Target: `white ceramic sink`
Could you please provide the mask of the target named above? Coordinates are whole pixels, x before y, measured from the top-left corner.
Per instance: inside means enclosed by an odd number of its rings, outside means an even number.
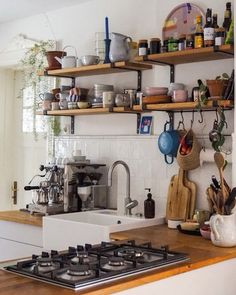
[[[147,219],[138,217],[118,215],[116,210],[97,210],[95,211],[79,212],[49,216],[43,217],[43,245],[45,249],[50,249],[61,250],[65,249],[69,246],[74,246],[81,244],[89,243],[94,244],[101,243],[101,241],[110,241],[109,233],[150,226],[163,223],[165,219],[161,218]]]

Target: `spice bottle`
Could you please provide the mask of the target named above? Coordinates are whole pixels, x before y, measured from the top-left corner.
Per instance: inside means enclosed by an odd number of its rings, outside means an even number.
[[[203,46],[203,40],[204,34],[203,36],[202,20],[200,15],[198,16],[196,16],[196,27],[194,37],[194,48],[202,48]]]
[[[143,56],[148,54],[148,41],[145,39],[141,39],[143,40],[139,40],[139,45],[138,54],[139,56]]]
[[[144,189],[148,191],[147,198],[144,202],[144,214],[145,218],[154,218],[155,216],[155,202],[152,198],[151,190],[150,188],[146,188]]]
[[[160,51],[161,43],[159,38],[151,38],[150,43],[150,54],[155,54],[160,53]]]
[[[178,40],[173,38],[174,37],[172,37],[168,39],[168,52],[171,52],[178,51]]]

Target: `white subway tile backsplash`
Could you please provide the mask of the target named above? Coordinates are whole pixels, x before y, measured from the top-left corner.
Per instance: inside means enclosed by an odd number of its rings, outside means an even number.
[[[115,160],[122,160],[126,162],[130,168],[131,178],[131,197],[138,200],[139,205],[133,209],[133,213],[143,213],[143,203],[147,195],[145,188],[151,188],[152,194],[156,204],[156,210],[159,216],[164,216],[166,208],[166,201],[169,183],[172,176],[178,173],[178,166],[175,159],[174,165],[167,165],[164,160],[164,156],[159,151],[157,145],[157,136],[122,136],[100,135],[82,136],[74,135],[55,138],[55,155],[65,156],[67,154],[72,152],[74,148],[81,149],[83,155],[94,162],[107,164],[107,169]],[[204,164],[203,169],[199,168],[189,173],[189,179],[196,182],[198,190],[197,197],[197,208],[207,208],[205,191],[210,182],[212,173],[218,176],[218,171],[214,163]],[[119,212],[123,213],[124,209],[124,198],[126,190],[126,174],[123,167],[117,166],[114,171],[113,176],[113,185],[111,189],[108,203],[111,208],[118,207]],[[227,180],[231,185],[231,165],[229,164],[224,173]],[[230,147],[230,138],[227,138]]]

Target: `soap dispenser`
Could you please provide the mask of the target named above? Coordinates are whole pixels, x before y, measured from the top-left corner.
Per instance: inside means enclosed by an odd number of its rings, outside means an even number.
[[[152,198],[151,190],[150,188],[146,188],[144,189],[148,191],[147,198],[144,202],[144,214],[145,218],[154,218],[155,216],[155,202]]]

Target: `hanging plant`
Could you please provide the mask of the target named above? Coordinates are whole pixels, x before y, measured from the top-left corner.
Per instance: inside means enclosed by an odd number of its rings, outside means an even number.
[[[46,41],[40,41],[34,44],[34,46],[27,50],[23,58],[21,59],[20,64],[22,67],[24,72],[23,85],[22,91],[29,86],[32,90],[33,94],[33,100],[32,109],[35,119],[36,113],[38,109],[38,105],[40,101],[39,94],[43,92],[47,92],[49,87],[50,83],[49,77],[40,76],[39,72],[43,71],[47,65],[45,53],[50,50],[55,50],[56,42],[52,40],[48,40]],[[57,120],[52,120],[51,118],[45,117],[45,125],[48,125],[50,131],[54,131],[57,136],[60,129],[60,122]],[[33,131],[36,140],[38,136],[35,124],[34,123]],[[55,121],[57,121],[56,126],[58,127],[55,127]],[[23,97],[22,94],[21,92],[20,97]]]

